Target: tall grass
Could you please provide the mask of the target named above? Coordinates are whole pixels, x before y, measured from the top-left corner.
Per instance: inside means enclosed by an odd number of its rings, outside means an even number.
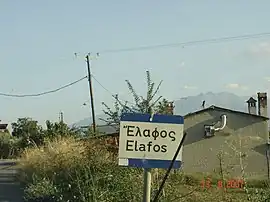
[[[116,157],[113,153],[106,152],[106,149],[95,141],[86,143],[70,138],[65,138],[49,142],[44,147],[26,149],[23,154],[20,163],[21,172],[20,179],[26,186],[25,193],[28,200],[37,198],[45,200],[60,201],[70,201],[71,199],[84,202],[93,201],[138,201],[141,195],[141,170],[137,169],[133,169],[119,168],[116,162]]]

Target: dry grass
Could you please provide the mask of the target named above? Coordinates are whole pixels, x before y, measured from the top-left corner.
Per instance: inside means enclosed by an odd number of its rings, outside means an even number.
[[[75,165],[73,161],[79,161],[83,163],[88,160],[87,152],[86,154],[87,149],[86,145],[81,142],[79,142],[72,138],[66,138],[64,139],[58,139],[53,142],[49,142],[43,147],[29,148],[24,151],[20,160],[20,165],[23,170],[33,169],[39,171],[43,170],[47,172],[53,171],[64,168],[71,168]]]
[[[140,172],[137,168],[131,172],[127,169],[118,167],[116,163],[116,156],[111,153],[107,152],[106,148],[97,143],[97,141],[92,141],[87,143],[70,138],[58,139],[52,142],[48,142],[44,147],[26,149],[21,158],[20,165],[21,171],[20,180],[27,185],[26,192],[26,197],[32,199],[40,197],[47,198],[52,197],[66,201],[71,198],[75,198],[79,201],[136,201],[136,196],[141,193],[136,186],[139,184],[138,173]],[[127,181],[134,182],[133,186],[127,186]],[[128,192],[135,192],[132,196]],[[120,200],[116,198],[124,198]]]

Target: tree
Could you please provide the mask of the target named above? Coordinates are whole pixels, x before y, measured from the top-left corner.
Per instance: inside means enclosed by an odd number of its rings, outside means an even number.
[[[57,137],[70,136],[75,136],[80,132],[73,128],[68,127],[68,125],[62,121],[53,123],[51,121],[47,120],[46,123],[46,130],[44,132],[45,137],[51,139],[51,140]]]
[[[158,103],[155,107],[155,112],[159,114],[163,114],[170,115],[171,113],[171,111],[168,106],[171,104],[168,100],[163,98],[162,100],[158,102]]]
[[[44,134],[41,126],[37,124],[39,123],[38,122],[30,118],[19,118],[16,123],[12,123],[12,130],[13,128],[12,136],[19,138],[21,141],[22,147],[25,147],[33,143],[37,145],[39,145],[43,144],[44,140]]]
[[[130,82],[129,80],[125,80],[127,84],[128,88],[132,94],[135,103],[133,105],[129,106],[127,101],[123,104],[119,99],[117,94],[115,97],[114,109],[113,110],[107,105],[103,102],[102,104],[106,109],[102,111],[109,117],[106,120],[102,119],[101,120],[105,121],[107,124],[112,125],[119,125],[120,119],[121,114],[126,112],[135,113],[153,113],[168,114],[168,104],[169,102],[165,99],[163,99],[160,103],[159,101],[162,97],[163,96],[156,97],[162,83],[162,81],[161,80],[155,89],[155,83],[151,80],[151,76],[149,71],[146,71],[147,91],[146,95],[145,97],[138,95],[134,88]]]
[[[109,118],[105,119],[100,118],[100,120],[104,121],[105,122],[109,125],[113,125],[120,122],[120,117],[122,113],[128,112],[132,112],[133,110],[126,104],[128,104],[127,100],[124,104],[118,99],[118,95],[117,93],[114,97],[115,99],[114,106],[114,110],[111,109],[108,105],[103,102],[102,101],[102,105],[107,109],[103,110],[103,111],[105,115]]]
[[[5,159],[11,157],[16,151],[15,145],[16,141],[16,138],[11,136],[11,135],[8,131],[0,132],[0,159]]]
[[[156,104],[162,97],[162,96],[157,97],[159,98],[155,98],[159,90],[162,83],[162,81],[160,81],[155,90],[155,83],[151,81],[151,76],[149,71],[146,71],[147,92],[145,99],[143,96],[139,96],[131,84],[129,80],[126,80],[126,81],[128,88],[132,94],[135,102],[135,106],[132,107],[135,108],[137,112],[142,113],[155,113],[154,108]]]

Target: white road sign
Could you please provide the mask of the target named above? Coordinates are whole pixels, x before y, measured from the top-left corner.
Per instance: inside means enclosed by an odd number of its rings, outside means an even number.
[[[162,119],[157,119],[162,115],[156,115],[157,123],[153,118],[152,122],[133,121],[135,120],[129,121],[125,119],[121,121],[120,126],[119,156],[119,164],[127,166],[129,165],[128,161],[133,159],[133,160],[147,160],[145,161],[157,160],[161,161],[160,163],[164,163],[171,161],[180,143],[183,136],[183,117],[170,116],[166,116],[166,120],[164,114]],[[182,157],[182,147],[176,160],[177,161],[181,161]],[[162,120],[168,122],[172,123],[161,123]]]

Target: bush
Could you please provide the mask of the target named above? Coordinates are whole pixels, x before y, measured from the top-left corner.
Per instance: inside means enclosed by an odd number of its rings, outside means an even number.
[[[19,140],[11,135],[7,132],[0,132],[0,159],[4,159],[11,158],[17,155],[18,151],[18,149],[17,145]]]
[[[66,124],[62,122],[58,123],[58,122],[53,123],[49,121],[46,121],[46,129],[43,129],[38,123],[38,122],[30,118],[19,118],[16,123],[12,123],[12,136],[7,130],[4,132],[0,132],[0,158],[6,159],[11,158],[19,157],[25,148],[40,146],[44,144],[46,140],[53,140],[54,138],[65,137],[71,136],[76,137],[80,134],[80,130],[75,128],[69,128]]]
[[[29,148],[24,151],[20,162],[20,166],[22,171],[20,177],[21,181],[26,185],[25,196],[29,201],[43,198],[47,201],[51,200],[58,201],[67,201],[71,199],[84,202],[85,201],[138,201],[141,196],[142,173],[140,169],[120,168],[116,163],[116,157],[106,151],[106,149],[95,142],[87,143],[80,142],[70,137],[55,140],[47,143],[44,147]]]

